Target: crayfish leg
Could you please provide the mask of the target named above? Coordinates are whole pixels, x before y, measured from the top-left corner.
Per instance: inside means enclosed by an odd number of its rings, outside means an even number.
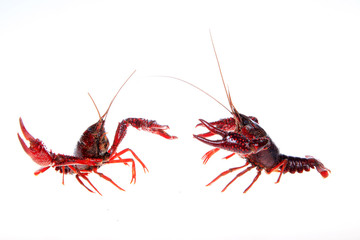
[[[283,173],[288,161],[286,160],[282,161],[284,162],[282,166],[281,171],[279,175],[278,180],[275,182],[276,184],[280,182],[281,177]]]
[[[145,165],[135,153],[136,152],[132,152],[134,151],[128,148],[127,148],[123,150],[118,153],[115,154],[111,159],[117,158],[118,157],[127,152],[130,152],[135,158],[142,166],[144,170],[145,174],[147,170],[148,173],[149,171]],[[114,160],[110,160],[109,163],[115,162],[114,161]]]
[[[65,171],[65,166],[62,166],[62,185],[64,185],[64,181]]]
[[[202,158],[204,166],[208,161],[214,154],[220,150],[220,148],[215,148],[211,150],[204,154],[204,155]],[[228,159],[235,155],[237,153],[233,153],[229,155],[224,157],[223,159]]]
[[[259,169],[257,174],[250,185],[245,189],[243,193],[246,193],[258,179],[261,174],[261,169],[260,171]]]
[[[41,168],[34,172],[34,175],[37,175],[35,176],[39,175],[39,174],[44,172],[50,168],[50,166],[45,167]]]
[[[204,166],[208,161],[214,154],[220,150],[220,148],[215,148],[211,150],[204,154],[204,155],[202,158]]]
[[[237,153],[233,153],[223,158],[224,159],[228,159],[235,155]]]
[[[142,166],[145,173],[149,171],[145,165],[135,153],[131,149],[127,148],[112,156],[109,161],[106,162],[106,164],[115,163],[122,163],[126,164],[130,162],[132,163],[132,178],[130,183],[136,183],[136,175],[135,162],[132,158],[122,159],[120,156],[126,153],[126,152],[130,152],[133,156]]]
[[[97,189],[86,176],[85,174],[81,173],[82,172],[78,170],[73,167],[74,166],[69,165],[68,167],[74,172],[76,173],[76,178],[80,184],[86,188],[88,190],[93,193],[93,191],[86,186],[81,180],[80,177],[81,177],[87,181],[93,188],[94,190],[102,196],[102,195]]]
[[[234,171],[242,168],[248,165],[249,163],[248,161],[246,164],[240,167],[231,168],[223,172],[216,177],[216,178],[206,185],[207,186],[209,186],[223,176],[224,176]]]
[[[114,185],[119,189],[123,191],[125,191],[125,190],[117,185],[113,180],[102,173],[98,172],[97,171],[95,168],[94,173],[98,174],[101,178],[102,178],[110,182]]]
[[[276,182],[275,182],[276,184],[280,182],[281,177],[288,162],[288,161],[289,160],[285,159],[282,161],[273,168],[271,169],[269,173],[271,173],[275,171],[279,171],[277,170],[281,167],[280,173],[278,178]]]
[[[130,184],[134,182],[135,185],[136,181],[136,176],[135,161],[132,159],[131,158],[123,159],[118,156],[116,160],[109,160],[111,161],[107,162],[107,164],[114,163],[123,163],[127,165],[128,165],[128,162],[131,162],[132,164],[132,178]]]
[[[251,166],[249,167],[243,171],[237,174],[233,179],[233,180],[230,181],[225,187],[222,191],[223,192],[239,177],[241,176],[252,169],[253,168],[256,166]]]
[[[80,175],[76,174],[78,175],[75,176],[79,183],[83,186],[89,191],[92,193],[95,193],[85,185],[80,178]]]

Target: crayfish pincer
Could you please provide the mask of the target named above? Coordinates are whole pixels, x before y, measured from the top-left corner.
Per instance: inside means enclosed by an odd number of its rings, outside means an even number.
[[[44,172],[51,167],[63,174],[62,182],[64,185],[64,174],[74,174],[79,183],[92,193],[93,191],[83,183],[82,179],[86,181],[96,192],[100,193],[87,177],[89,173],[95,173],[104,179],[110,182],[119,189],[122,190],[113,180],[97,170],[103,165],[115,163],[132,164],[132,174],[131,183],[136,183],[136,172],[134,159],[130,158],[121,158],[127,152],[131,153],[136,160],[141,164],[145,172],[148,171],[147,167],[131,149],[127,148],[117,153],[117,148],[126,135],[127,129],[130,126],[140,130],[146,131],[160,136],[167,139],[176,139],[177,137],[169,135],[166,131],[169,127],[165,125],[159,125],[156,121],[139,118],[130,118],[123,120],[118,124],[113,143],[111,148],[105,130],[105,120],[112,103],[122,88],[125,84],[135,72],[135,70],[120,88],[112,100],[106,112],[101,116],[92,98],[90,97],[94,104],[99,116],[99,120],[88,128],[82,135],[75,149],[74,156],[53,153],[52,151],[48,151],[42,141],[33,137],[26,129],[21,118],[19,119],[21,130],[26,140],[30,142],[29,148],[18,133],[20,143],[26,153],[32,158],[34,162],[42,167],[33,174],[37,175]]]

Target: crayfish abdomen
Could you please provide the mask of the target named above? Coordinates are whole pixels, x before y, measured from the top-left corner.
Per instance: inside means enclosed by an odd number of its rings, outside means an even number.
[[[316,169],[324,178],[328,177],[328,176],[331,171],[324,166],[320,161],[311,156],[306,156],[305,158],[289,156],[282,154],[279,155],[281,161],[287,161],[287,163],[283,171],[284,173],[289,172],[293,174],[297,172],[301,173],[304,171],[310,171],[310,169],[312,169],[316,168]]]

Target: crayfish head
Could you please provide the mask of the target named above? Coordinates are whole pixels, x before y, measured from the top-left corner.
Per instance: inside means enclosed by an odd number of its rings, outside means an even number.
[[[232,113],[236,123],[236,129],[235,131],[240,133],[250,139],[253,139],[262,137],[266,137],[267,135],[266,131],[258,124],[258,122],[257,118],[251,116],[247,116],[238,112],[235,108],[231,110],[234,112]]]
[[[96,130],[94,133],[95,140],[96,140],[99,151],[99,155],[102,156],[106,153],[107,153],[109,146],[109,141],[104,128],[105,120],[99,120],[96,124]]]
[[[77,146],[75,150],[75,156],[79,157],[94,158],[100,158],[104,156],[106,154],[109,147],[109,141],[106,135],[105,129],[104,126],[105,121],[101,118],[98,122],[90,126],[82,135],[80,139],[77,144]]]

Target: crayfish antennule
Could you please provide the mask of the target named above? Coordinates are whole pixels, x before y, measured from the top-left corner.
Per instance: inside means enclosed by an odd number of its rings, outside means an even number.
[[[103,119],[103,118],[100,113],[98,109],[96,104],[95,103],[95,102],[89,92],[88,94],[92,101],[94,105],[99,116],[99,121],[101,121],[102,123]]]

